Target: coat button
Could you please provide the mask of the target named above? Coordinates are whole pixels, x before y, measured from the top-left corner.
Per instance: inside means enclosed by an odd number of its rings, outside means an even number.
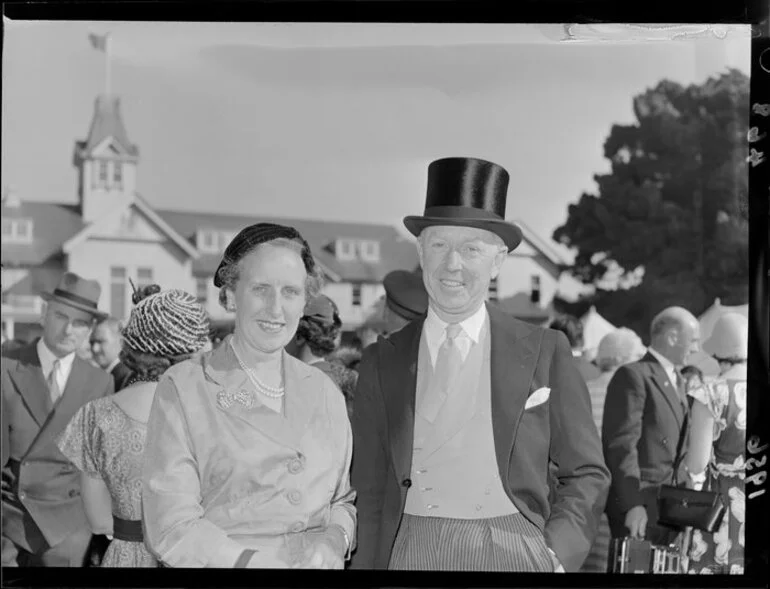
[[[402,482],[402,486],[406,488],[410,488],[412,486],[412,482],[410,478],[405,478]]]
[[[289,462],[288,466],[288,470],[290,474],[297,474],[301,472],[303,468],[301,461],[297,459],[294,459]]]
[[[291,532],[296,533],[303,531],[305,527],[303,523],[298,521],[298,522],[293,523],[290,529]]]
[[[294,505],[298,505],[302,500],[302,496],[301,492],[295,489],[295,490],[290,491],[288,494],[288,501]]]

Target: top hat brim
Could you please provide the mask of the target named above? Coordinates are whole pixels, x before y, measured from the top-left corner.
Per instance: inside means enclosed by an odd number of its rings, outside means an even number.
[[[99,320],[107,318],[110,314],[100,311],[93,307],[86,304],[82,304],[76,301],[56,295],[55,293],[44,292],[39,295],[46,301],[54,300],[58,302],[88,313],[92,315]]]
[[[461,226],[472,227],[487,230],[499,236],[511,252],[522,242],[522,231],[518,226],[503,220],[495,218],[424,216],[407,216],[403,220],[405,226],[413,235],[418,236],[426,227],[439,225],[450,226]]]

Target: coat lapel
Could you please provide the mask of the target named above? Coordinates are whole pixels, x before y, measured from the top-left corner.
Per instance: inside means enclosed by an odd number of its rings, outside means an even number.
[[[685,410],[678,393],[673,386],[664,368],[656,358],[648,352],[643,359],[648,365],[650,370],[650,378],[660,390],[675,415],[680,426],[683,424],[685,416]]]
[[[20,353],[19,360],[15,372],[11,376],[29,412],[41,428],[46,422],[53,407],[50,398],[50,393],[43,374],[36,348],[36,342],[25,347]]]
[[[319,394],[307,386],[307,380],[313,378],[312,368],[283,352],[284,382],[286,393],[284,400],[284,415],[279,414],[261,403],[261,396],[245,372],[241,369],[230,344],[230,337],[227,337],[209,358],[204,369],[209,380],[207,384],[218,409],[236,418],[243,423],[257,430],[281,445],[300,451],[302,439],[306,429],[318,405]]]
[[[515,321],[497,309],[487,305],[490,321],[491,351],[491,407],[493,431],[499,470],[503,480],[508,480],[508,471],[511,453],[515,444],[517,430],[530,390],[535,368],[540,341],[538,331],[521,322]]]
[[[78,357],[75,357],[65,388],[49,417],[48,425],[45,429],[46,435],[56,435],[65,428],[75,413],[89,400],[89,375],[92,371],[88,362]]]
[[[413,454],[416,386],[418,353],[423,324],[425,319],[424,314],[383,341],[379,347],[380,359],[380,375],[385,406],[387,413],[392,462],[397,476],[407,476],[411,469]]]

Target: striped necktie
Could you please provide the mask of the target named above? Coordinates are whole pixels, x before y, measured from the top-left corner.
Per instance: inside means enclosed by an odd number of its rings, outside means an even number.
[[[61,365],[61,360],[57,358],[54,362],[48,378],[48,384],[51,400],[53,405],[56,404],[61,395],[61,390],[58,383],[58,377]]]
[[[430,422],[434,422],[440,410],[447,398],[449,389],[460,370],[463,360],[456,338],[463,332],[462,327],[458,324],[450,324],[445,329],[446,337],[438,351],[434,372],[420,408],[420,414]]]

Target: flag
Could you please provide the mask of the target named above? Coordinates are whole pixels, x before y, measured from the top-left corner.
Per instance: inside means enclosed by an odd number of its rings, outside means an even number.
[[[102,35],[98,35],[91,33],[89,35],[89,39],[93,48],[99,51],[106,52],[107,48],[107,44],[109,33]]]

